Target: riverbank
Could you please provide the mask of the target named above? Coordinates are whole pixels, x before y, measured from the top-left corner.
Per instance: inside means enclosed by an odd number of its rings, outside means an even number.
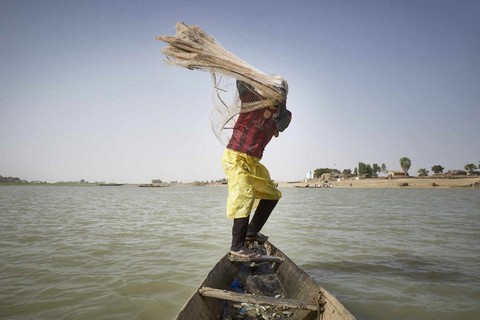
[[[419,188],[480,188],[480,176],[474,176],[472,177],[446,177],[442,178],[434,177],[428,177],[422,178],[418,177],[398,178],[376,178],[362,179],[330,180],[326,183],[325,180],[314,179],[307,182],[303,181],[278,182],[278,187],[292,187],[303,188],[307,187],[312,188],[318,187],[345,188],[408,188],[412,189]],[[27,182],[23,183],[0,183],[0,186],[83,186],[83,187],[104,185],[105,186],[124,186],[128,187],[147,186],[154,186],[156,185],[134,184],[107,184],[91,183],[69,182],[43,183],[38,183]],[[194,183],[180,183],[167,186],[174,187],[213,186],[226,186],[226,184],[218,184],[220,183],[199,185]]]
[[[317,181],[313,180],[306,182],[287,182],[279,183],[279,187],[312,187],[319,186],[323,187],[325,183],[328,187],[337,188],[408,188],[412,189],[417,188],[480,188],[480,176],[475,176],[473,177],[449,178],[426,177],[426,178],[415,177],[403,178],[395,178],[391,179],[385,178],[379,178],[361,179],[357,180],[353,179],[339,180],[341,181],[334,180],[328,181],[328,183],[318,180]]]

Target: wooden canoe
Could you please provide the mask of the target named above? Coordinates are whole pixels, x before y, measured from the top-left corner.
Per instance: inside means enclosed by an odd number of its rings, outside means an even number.
[[[335,320],[354,320],[355,318],[333,295],[319,285],[316,281],[300,268],[280,250],[267,241],[264,245],[255,243],[265,251],[261,254],[266,254],[265,261],[249,262],[239,262],[231,261],[230,255],[226,254],[214,267],[208,274],[198,289],[193,294],[181,310],[176,319],[180,320],[203,319],[201,320],[232,319],[297,319],[308,320],[312,319]],[[245,293],[247,287],[239,290],[232,287],[232,283],[239,274],[244,274],[245,270],[262,264],[268,264],[269,273],[278,280],[283,291],[283,295],[267,296],[256,293]],[[238,314],[226,316],[225,309],[233,309],[232,305],[243,310],[244,317]],[[245,314],[245,309],[249,308],[257,310],[247,310],[250,314]],[[262,314],[262,310],[266,310],[271,313]]]

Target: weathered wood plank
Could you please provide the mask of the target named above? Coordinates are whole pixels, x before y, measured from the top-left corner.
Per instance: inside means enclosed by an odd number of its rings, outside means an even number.
[[[219,298],[220,299],[238,302],[242,302],[256,304],[265,304],[274,306],[305,310],[318,311],[318,305],[314,305],[314,304],[295,299],[276,298],[272,297],[238,293],[230,291],[217,289],[208,287],[203,287],[199,289],[200,295],[207,297]]]
[[[244,258],[240,257],[230,254],[228,254],[228,259],[233,262],[276,262],[280,263],[284,261],[284,259],[280,257],[277,256],[263,255],[258,258]]]

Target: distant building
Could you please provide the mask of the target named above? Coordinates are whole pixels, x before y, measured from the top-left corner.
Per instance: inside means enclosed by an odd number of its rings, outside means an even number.
[[[321,175],[320,179],[323,180],[327,181],[329,180],[336,179],[335,175],[331,173],[325,173]]]
[[[469,174],[466,171],[462,170],[450,170],[444,174],[447,176],[465,176]]]
[[[407,176],[408,178],[409,174],[408,173],[406,174],[402,171],[395,171],[392,170],[388,171],[387,177],[390,178],[403,177]]]
[[[314,175],[312,171],[308,171],[306,175],[306,179],[309,180],[313,179],[314,177]]]

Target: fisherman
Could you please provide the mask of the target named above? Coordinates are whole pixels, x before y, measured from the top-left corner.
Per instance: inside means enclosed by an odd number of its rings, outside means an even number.
[[[275,105],[247,112],[240,113],[233,129],[232,135],[223,156],[222,163],[228,182],[227,217],[233,219],[231,254],[244,258],[259,258],[258,254],[246,247],[246,240],[256,240],[260,242],[265,242],[269,238],[260,233],[260,232],[282,195],[273,182],[267,169],[260,162],[265,148],[273,136],[278,137],[279,133],[287,128],[291,120],[291,112],[286,109],[285,103],[279,102]],[[263,100],[262,96],[255,91],[252,86],[237,79],[236,83],[241,105],[252,103]],[[286,96],[288,92],[288,86],[286,81],[282,79],[281,91]],[[249,224],[249,216],[256,202],[258,203],[253,217]]]

